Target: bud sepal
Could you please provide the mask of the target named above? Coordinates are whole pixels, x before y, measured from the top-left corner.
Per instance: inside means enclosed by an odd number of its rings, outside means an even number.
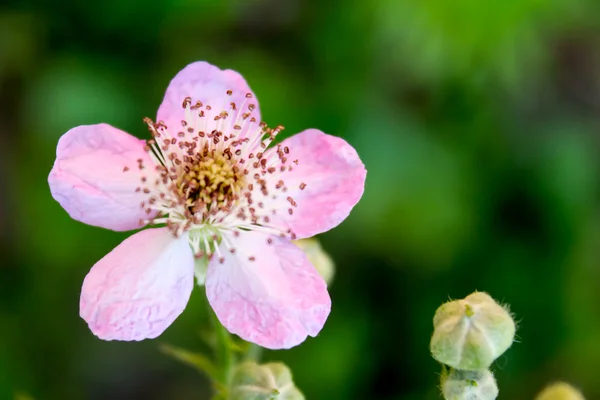
[[[282,363],[276,362],[264,364],[260,365],[254,362],[245,362],[236,366],[231,383],[230,392],[230,400],[305,400],[304,396],[295,386],[292,379],[292,375],[288,367]]]
[[[513,342],[516,328],[514,320],[508,310],[497,303],[486,293],[475,292],[464,299],[448,302],[438,308],[433,319],[434,331],[430,344],[430,349],[433,357],[438,361],[455,369],[466,371],[487,370],[493,362],[510,347]]]
[[[493,375],[489,370],[473,371],[463,371],[451,369],[449,372],[445,371],[442,376],[441,384],[442,394],[446,400],[495,400],[499,392],[497,384]]]

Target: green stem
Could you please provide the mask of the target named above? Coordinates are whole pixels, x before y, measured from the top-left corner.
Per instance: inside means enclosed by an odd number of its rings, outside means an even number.
[[[216,342],[215,349],[217,364],[219,371],[219,379],[224,386],[228,387],[232,376],[233,368],[235,361],[233,350],[231,344],[231,338],[229,333],[222,325],[214,312],[209,306],[208,312],[215,331],[215,336]]]
[[[250,343],[247,350],[244,355],[244,359],[247,361],[255,361],[253,362],[259,363],[262,356],[263,350],[263,348],[253,343]]]

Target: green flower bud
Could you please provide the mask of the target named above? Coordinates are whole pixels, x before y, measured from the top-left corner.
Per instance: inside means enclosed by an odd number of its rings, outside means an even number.
[[[576,389],[570,385],[566,383],[562,382],[557,382],[550,385],[540,392],[536,398],[536,400],[585,400],[582,394]]]
[[[433,319],[434,331],[430,344],[430,348],[433,358],[442,363],[459,370],[472,371],[488,369],[494,360],[506,351],[512,344],[515,332],[515,324],[510,314],[506,309],[495,302],[488,294],[481,292],[475,292],[462,300],[452,301],[442,305],[437,310]]]
[[[306,253],[307,257],[328,285],[329,285],[333,278],[335,271],[335,266],[333,261],[329,255],[324,251],[319,241],[314,237],[293,241],[294,244],[300,248]]]
[[[231,383],[230,400],[305,400],[304,396],[295,386],[292,380],[292,376],[288,367],[281,363],[271,363],[260,365],[253,362],[244,362],[236,367]]]
[[[449,374],[442,377],[442,394],[446,400],[493,400],[497,398],[499,391],[495,380],[492,373],[488,370],[476,371],[469,371],[451,370]]]

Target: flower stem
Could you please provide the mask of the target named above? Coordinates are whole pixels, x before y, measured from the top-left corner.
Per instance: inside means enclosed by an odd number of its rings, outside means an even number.
[[[255,361],[253,362],[259,363],[262,356],[263,350],[263,348],[253,343],[250,343],[247,350],[244,355],[244,359],[247,361]]]
[[[219,372],[219,379],[224,386],[228,387],[230,382],[235,362],[230,335],[220,322],[213,310],[209,307],[208,313],[215,331],[215,350],[217,365]]]

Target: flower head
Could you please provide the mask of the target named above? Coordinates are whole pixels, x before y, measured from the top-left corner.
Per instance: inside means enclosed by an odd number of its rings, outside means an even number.
[[[232,400],[305,400],[304,396],[294,384],[291,371],[286,365],[278,362],[274,362],[260,365],[250,361],[246,361],[237,365],[234,370],[230,386],[229,398]]]
[[[498,304],[485,292],[475,292],[461,300],[450,301],[444,304],[437,309],[433,320],[434,332],[430,342],[430,348],[432,355],[436,360],[453,368],[468,371],[474,371],[487,369],[501,355],[512,345],[515,335],[516,325],[508,309]]]
[[[541,391],[534,400],[585,400],[584,396],[580,391],[569,384],[565,382],[556,382],[551,384]]]
[[[443,374],[441,388],[445,400],[494,400],[498,397],[499,391],[496,381],[492,373],[488,370],[470,371],[452,370]]]
[[[205,283],[207,297],[222,324],[231,332],[267,348],[289,348],[320,332],[330,311],[330,300],[325,283],[303,253],[291,240],[306,238],[331,229],[343,221],[362,195],[366,171],[355,150],[343,140],[310,128],[274,146],[270,146],[283,127],[269,128],[261,119],[257,100],[243,78],[235,71],[219,69],[203,61],[189,65],[177,74],[168,87],[155,121],[145,119],[152,137],[145,142],[106,124],[79,126],[65,133],[58,143],[56,161],[48,179],[52,195],[75,220],[120,232],[150,225],[159,226],[135,233],[92,267],[83,284],[80,311],[93,333],[105,340],[140,340],[159,336],[185,308],[193,287],[194,262],[207,264]]]

